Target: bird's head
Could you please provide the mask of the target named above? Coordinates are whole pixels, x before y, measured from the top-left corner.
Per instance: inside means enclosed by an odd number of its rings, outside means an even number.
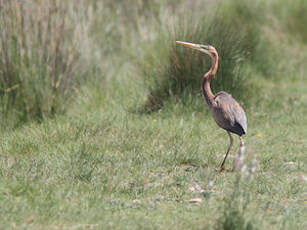
[[[213,46],[209,45],[197,44],[187,42],[177,41],[176,42],[176,43],[190,48],[195,49],[207,54],[208,55],[212,58],[215,59],[218,57],[218,54],[216,50]]]

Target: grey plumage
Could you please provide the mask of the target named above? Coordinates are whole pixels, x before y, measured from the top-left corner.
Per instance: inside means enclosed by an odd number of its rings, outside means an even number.
[[[222,128],[228,131],[236,134],[240,136],[247,133],[247,121],[246,116],[244,111],[238,102],[229,94],[223,91],[221,91],[215,95],[214,100],[216,104],[210,108],[213,114],[213,116],[217,124]]]

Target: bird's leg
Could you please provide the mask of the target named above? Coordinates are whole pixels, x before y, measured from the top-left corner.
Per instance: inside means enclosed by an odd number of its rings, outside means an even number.
[[[230,144],[227,150],[226,154],[222,163],[220,167],[220,170],[218,171],[222,172],[224,169],[225,171],[225,169],[224,165],[228,155],[233,144],[233,139],[229,131],[226,132],[228,133],[230,140]]]

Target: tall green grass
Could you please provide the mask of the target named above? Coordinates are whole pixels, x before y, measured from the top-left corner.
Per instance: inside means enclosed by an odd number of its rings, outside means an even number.
[[[220,55],[218,75],[213,78],[212,87],[215,93],[221,90],[229,92],[243,104],[248,104],[253,97],[252,93],[257,88],[253,75],[274,76],[274,69],[279,66],[276,60],[275,48],[271,40],[267,40],[264,28],[270,25],[272,18],[280,20],[281,27],[286,31],[295,31],[303,36],[305,32],[299,19],[305,4],[301,1],[288,7],[290,10],[278,11],[276,4],[250,1],[195,1],[192,5],[184,1],[137,1],[133,3],[117,1],[77,1],[73,3],[53,1],[46,4],[36,1],[20,1],[14,0],[1,3],[0,64],[0,113],[15,125],[30,120],[41,120],[45,117],[65,112],[82,84],[96,85],[101,90],[114,91],[114,79],[120,79],[121,70],[128,65],[130,69],[125,72],[144,82],[145,87],[139,86],[147,92],[145,109],[151,111],[161,108],[170,98],[188,104],[200,95],[201,76],[210,68],[210,59],[204,55],[183,47],[176,46],[175,41],[182,40],[198,43],[208,43],[216,47]],[[100,88],[105,78],[109,79],[109,85],[104,88]],[[134,64],[134,69],[130,66]]]
[[[174,24],[162,27],[148,47],[138,66],[139,72],[148,88],[148,98],[145,107],[150,110],[154,110],[162,107],[164,103],[169,97],[174,97],[180,100],[185,100],[185,95],[196,95],[200,93],[201,78],[205,72],[209,70],[211,63],[210,58],[205,55],[186,48],[176,46],[175,41],[178,40],[196,43],[207,43],[213,45],[217,50],[219,54],[219,68],[217,74],[213,79],[212,86],[215,92],[223,90],[227,91],[240,100],[247,104],[251,97],[251,93],[255,86],[250,83],[251,74],[251,70],[259,72],[260,75],[268,72],[271,59],[270,48],[267,43],[267,52],[259,51],[264,46],[266,41],[261,32],[261,21],[266,20],[261,17],[265,14],[260,5],[254,4],[249,4],[244,1],[238,1],[236,2],[218,3],[209,10],[205,10],[198,18],[193,17],[191,12],[187,12],[183,17],[176,20]]]
[[[0,39],[0,69],[1,73],[0,86],[0,108],[1,114],[11,118],[16,117],[17,123],[26,121],[34,118],[40,120],[45,116],[50,116],[65,109],[65,103],[78,83],[79,78],[85,73],[80,60],[80,56],[74,36],[74,29],[68,19],[68,7],[58,1],[53,1],[45,3],[33,2],[23,2],[14,0],[2,3],[0,18],[0,26],[1,30]]]
[[[109,16],[101,13],[104,9],[103,4],[94,5],[94,2],[76,1],[72,4],[61,1],[48,1],[47,3],[38,1],[20,1],[14,0],[1,2],[0,27],[1,31],[0,36],[0,112],[3,119],[15,126],[30,120],[41,121],[44,117],[48,117],[65,112],[82,84],[93,81],[97,76],[101,82],[105,74],[101,71],[104,66],[102,62],[106,62],[103,56],[109,52],[108,43],[103,44],[104,50],[96,41],[98,36],[105,37],[104,41],[113,36],[112,30],[107,27],[106,23],[101,23],[102,18]],[[93,37],[94,31],[101,31],[97,33]],[[94,15],[103,15],[98,17]]]

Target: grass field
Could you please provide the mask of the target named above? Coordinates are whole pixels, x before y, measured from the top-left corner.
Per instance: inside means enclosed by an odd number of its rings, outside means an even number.
[[[263,1],[256,5],[253,1],[225,1],[195,1],[193,5],[184,1],[80,1],[65,3],[54,1],[54,5],[41,5],[36,1],[23,4],[15,0],[10,4],[0,4],[4,13],[22,15],[22,32],[12,26],[13,20],[1,20],[0,71],[1,129],[0,140],[0,229],[247,229],[307,229],[307,172],[306,168],[307,132],[307,101],[306,66],[307,56],[306,29],[303,25],[307,4],[303,1],[283,1],[282,7],[273,1]],[[222,161],[229,140],[225,131],[217,127],[203,99],[197,82],[208,67],[208,58],[177,46],[171,42],[185,39],[194,42],[209,42],[219,48],[221,69],[212,85],[215,92],[223,88],[236,97],[245,108],[248,120],[248,133],[245,137],[248,170],[256,160],[256,171],[250,174],[235,172],[216,173],[216,169]],[[50,8],[49,14],[50,32],[32,18],[44,19],[44,7]],[[226,165],[232,168],[232,159],[238,151],[239,140],[235,137],[235,144]],[[192,11],[196,22],[201,18],[204,22],[187,31]],[[235,37],[219,36],[224,26]],[[37,9],[38,16],[31,16],[28,10]],[[177,25],[186,14],[183,28]],[[225,21],[215,24],[209,20],[222,20],[225,15]],[[52,34],[61,29],[65,36]],[[200,198],[202,202],[190,203],[194,198]],[[233,25],[225,24],[231,17]],[[65,25],[60,23],[65,14]],[[218,12],[219,18],[209,11]],[[260,37],[249,38],[255,34]]]

